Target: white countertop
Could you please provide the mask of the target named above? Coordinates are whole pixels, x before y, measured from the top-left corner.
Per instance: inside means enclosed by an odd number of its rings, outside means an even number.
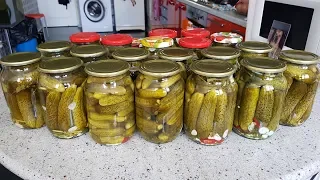
[[[223,144],[215,147],[199,145],[190,140],[183,134],[171,143],[160,145],[153,144],[145,141],[137,133],[128,143],[118,146],[102,146],[93,142],[88,135],[69,140],[61,140],[53,137],[46,128],[35,130],[27,130],[19,129],[11,123],[3,95],[0,96],[0,118],[1,122],[0,137],[0,163],[22,178],[35,180],[56,179],[74,179],[78,180],[95,179],[166,179],[170,180],[177,179],[218,179],[222,180],[239,179],[249,180],[254,179],[307,179],[320,171],[320,142],[319,138],[320,132],[320,93],[318,93],[312,116],[304,125],[295,128],[281,127],[270,139],[257,141],[247,139],[232,133],[227,141]]]
[[[206,6],[199,4],[192,0],[178,0],[178,1],[196,8],[221,18],[236,24],[242,26],[242,27],[246,27],[247,23],[246,18],[246,16],[241,15],[237,13],[234,11],[222,11],[215,9],[210,8]]]

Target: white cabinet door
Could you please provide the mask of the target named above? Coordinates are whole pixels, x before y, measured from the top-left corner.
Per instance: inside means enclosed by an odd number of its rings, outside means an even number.
[[[58,0],[37,0],[39,11],[39,12],[44,14],[45,15],[48,27],[67,26],[78,26],[79,24],[78,0],[71,0],[66,9],[66,6],[58,4]]]

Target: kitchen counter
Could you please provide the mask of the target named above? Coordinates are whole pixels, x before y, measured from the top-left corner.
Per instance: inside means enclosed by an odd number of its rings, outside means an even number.
[[[35,130],[27,130],[19,129],[11,123],[9,113],[2,94],[0,98],[1,129],[0,142],[0,163],[16,174],[24,179],[42,180],[51,179],[139,179],[217,179],[225,180],[234,179],[301,179],[305,180],[320,171],[320,143],[319,139],[320,131],[319,119],[320,115],[320,93],[318,93],[312,116],[304,125],[294,128],[281,126],[274,136],[266,140],[255,141],[244,138],[232,133],[227,141],[223,144],[215,147],[199,145],[191,141],[183,134],[171,143],[160,145],[153,144],[145,141],[137,133],[128,143],[118,146],[104,146],[94,143],[88,135],[69,140],[62,140],[53,137],[46,128]]]
[[[192,0],[176,0],[180,2],[188,5],[206,12],[213,15],[231,22],[235,24],[239,25],[243,27],[246,27],[247,22],[246,20],[246,16],[241,15],[237,13],[234,11],[222,11],[215,9],[199,4],[196,2]]]

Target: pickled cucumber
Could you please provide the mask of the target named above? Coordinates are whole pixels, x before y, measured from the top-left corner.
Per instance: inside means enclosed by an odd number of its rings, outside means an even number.
[[[136,115],[143,118],[143,119],[150,120],[151,120],[151,116],[153,116],[149,113],[151,112],[146,111],[145,108],[136,107]]]
[[[284,72],[285,77],[287,81],[287,92],[289,90],[293,82],[293,78],[286,74],[286,72]]]
[[[240,107],[243,91],[245,87],[245,83],[242,81],[238,81],[238,91],[237,95],[236,106],[234,114],[234,120],[233,125],[237,127],[240,125],[239,121],[239,117]]]
[[[150,107],[148,108],[154,107],[158,107],[160,104],[160,100],[158,99],[146,99],[136,96],[135,101],[137,106],[144,107]]]
[[[116,127],[116,123],[115,123],[111,121],[107,121],[93,120],[89,118],[88,120],[89,128],[93,129],[91,128],[94,127],[104,129],[111,129]]]
[[[183,101],[184,97],[184,92],[182,91],[181,90],[179,94],[176,94],[176,96],[171,98],[171,101],[169,101],[169,98],[168,100],[164,100],[164,98],[161,100],[159,108],[160,111],[165,111],[177,105],[176,104],[176,103],[182,101]],[[170,102],[166,102],[167,101],[168,101]]]
[[[269,85],[264,85],[266,86],[261,87],[260,92],[258,103],[256,108],[255,117],[260,121],[267,123],[269,123],[272,117],[272,115],[274,104],[274,89],[273,87]]]
[[[98,143],[101,144],[111,145],[120,144],[124,141],[125,138],[122,136],[110,137],[106,136],[102,136],[100,137],[94,134],[95,133],[90,133],[92,138]]]
[[[103,98],[105,93],[106,94],[123,95],[127,93],[126,88],[122,86],[118,86],[114,87],[114,85],[110,85],[96,84],[88,84],[87,87],[87,91],[89,92],[93,92],[98,94],[98,98],[97,99]]]
[[[167,78],[167,79],[160,83],[160,87],[165,88],[169,87],[174,84],[179,80],[181,79],[181,74],[177,74],[177,75]]]
[[[229,133],[233,132],[232,131],[233,125],[234,120],[235,112],[237,98],[238,86],[235,82],[231,84],[231,92],[228,93],[228,104],[227,108],[226,117],[225,119],[227,124]]]
[[[21,91],[18,93],[16,95],[17,102],[23,119],[27,127],[28,126],[30,128],[35,128],[36,126],[35,109],[35,105],[33,105],[32,95],[30,89],[26,89],[26,90]]]
[[[285,97],[286,92],[284,91],[276,91],[278,90],[274,91],[274,100],[272,113],[272,117],[270,121],[267,126],[267,128],[271,131],[275,132],[279,125],[279,121],[281,116],[282,111],[283,113],[283,108]]]
[[[137,77],[136,82],[136,87],[137,89],[141,89],[142,87],[142,82],[144,78],[144,75],[141,74]]]
[[[13,93],[17,93],[21,91],[29,88],[34,85],[36,85],[38,80],[39,74],[39,72],[37,71],[32,71],[32,72],[24,74],[21,76],[15,76],[6,83],[6,90],[5,92]]]
[[[190,75],[187,80],[186,83],[186,90],[189,94],[193,94],[195,90],[195,86],[193,77],[194,76]]]
[[[219,93],[215,96],[217,97],[217,101],[214,117],[214,122],[225,122],[226,115],[228,100],[227,93],[222,90],[217,90],[218,92]]]
[[[84,108],[83,97],[83,89],[82,87],[78,87],[75,94],[74,98],[73,103],[75,103],[75,107],[72,112],[74,124],[77,128],[77,130],[81,130],[87,126],[87,120]]]
[[[44,116],[43,111],[41,105],[39,101],[39,99],[37,99],[36,106],[36,121],[35,128],[40,128],[45,124],[44,120]]]
[[[46,88],[48,90],[55,90],[59,92],[64,92],[65,90],[65,88],[63,84],[58,80],[54,78],[44,74],[40,74],[39,79],[39,86]]]
[[[184,87],[183,85],[183,81],[179,81],[174,85],[173,86],[165,97],[161,99],[160,104],[160,109],[164,109],[164,106],[168,106],[166,105],[171,103],[170,102],[174,101],[172,100],[174,99],[178,96],[182,94],[181,93],[183,94]]]
[[[287,64],[287,69],[286,71],[290,76],[299,81],[301,81],[305,83],[310,84],[314,83],[317,79],[317,75],[309,69],[305,69],[296,65]]]
[[[122,75],[111,77],[99,77],[89,76],[87,80],[87,83],[91,84],[92,83],[102,84],[106,84],[111,82],[118,81],[122,79],[126,76],[126,74],[122,74]]]
[[[59,104],[61,96],[61,93],[56,91],[50,91],[47,96],[46,99],[46,126],[51,130],[55,130],[59,129],[58,120],[58,110],[59,106],[56,106]]]
[[[102,106],[108,106],[120,103],[125,101],[129,99],[131,95],[132,96],[133,96],[133,92],[132,92],[131,88],[127,88],[127,90],[130,90],[124,95],[108,95],[104,97],[99,100],[99,104]]]
[[[141,98],[162,98],[166,96],[167,95],[167,91],[163,89],[158,89],[154,90],[150,89],[142,89],[138,90],[138,93]]]
[[[8,93],[4,93],[8,106],[10,110],[11,115],[13,122],[19,121],[23,121],[23,120],[18,104],[16,97],[16,95]]]
[[[133,136],[134,133],[136,128],[134,124],[133,126],[132,126],[128,129],[125,131],[124,135],[125,137],[129,137]]]
[[[186,127],[190,132],[196,129],[196,126],[199,113],[203,102],[204,96],[204,94],[196,92],[192,95],[192,96],[189,102],[187,111],[187,115],[185,118],[185,123],[187,127]]]
[[[149,88],[149,87],[152,83],[153,82],[153,78],[149,77],[144,77],[146,78],[142,80],[142,89],[146,89]]]
[[[181,122],[178,124],[182,124],[183,118],[183,106],[181,106],[179,110],[178,108],[178,110],[170,119],[166,121],[166,126],[173,126],[177,125],[177,122]],[[167,129],[166,127],[165,129]]]
[[[131,97],[126,101],[113,105],[107,106],[96,106],[96,110],[98,113],[105,114],[114,114],[118,112],[120,112],[130,107],[131,106],[132,106],[134,99],[133,95],[132,97]]]
[[[163,129],[163,125],[151,120],[143,119],[142,117],[138,116],[136,116],[136,120],[137,126],[139,130],[140,131],[147,132],[145,133],[151,134],[155,134],[159,132],[159,131]]]
[[[313,108],[313,104],[310,104],[308,108],[301,118],[302,119],[298,122],[302,124],[303,123],[308,119],[311,114]]]
[[[159,113],[156,118],[157,123],[164,123],[170,120],[177,112],[183,105],[183,95],[182,98],[178,101],[176,101],[174,106],[171,106],[171,107],[168,111]]]
[[[95,98],[94,97],[94,93],[88,92],[86,92],[86,101],[87,107],[89,105],[93,106],[98,104],[99,102],[99,100]]]
[[[61,96],[58,109],[58,121],[59,129],[66,132],[70,128],[71,122],[70,116],[71,112],[70,108],[69,110],[69,105],[72,103],[77,90],[77,86],[76,85],[72,85],[64,91]]]
[[[124,122],[127,118],[127,116],[120,116],[114,115],[104,114],[100,114],[92,112],[89,113],[89,118],[96,121],[107,121],[120,122]]]
[[[125,133],[125,129],[124,128],[116,127],[118,128],[106,129],[90,129],[90,132],[93,133],[98,136],[107,136],[111,137],[116,136],[121,136]]]
[[[134,110],[134,104],[132,103],[129,107],[123,110],[118,112],[117,115],[120,116],[126,116],[132,112],[134,112],[135,108]]]

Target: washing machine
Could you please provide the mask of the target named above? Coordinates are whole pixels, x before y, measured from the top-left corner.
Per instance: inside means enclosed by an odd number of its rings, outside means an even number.
[[[84,32],[111,32],[113,31],[112,10],[112,5],[111,0],[79,0],[79,8],[80,18],[82,30]]]

